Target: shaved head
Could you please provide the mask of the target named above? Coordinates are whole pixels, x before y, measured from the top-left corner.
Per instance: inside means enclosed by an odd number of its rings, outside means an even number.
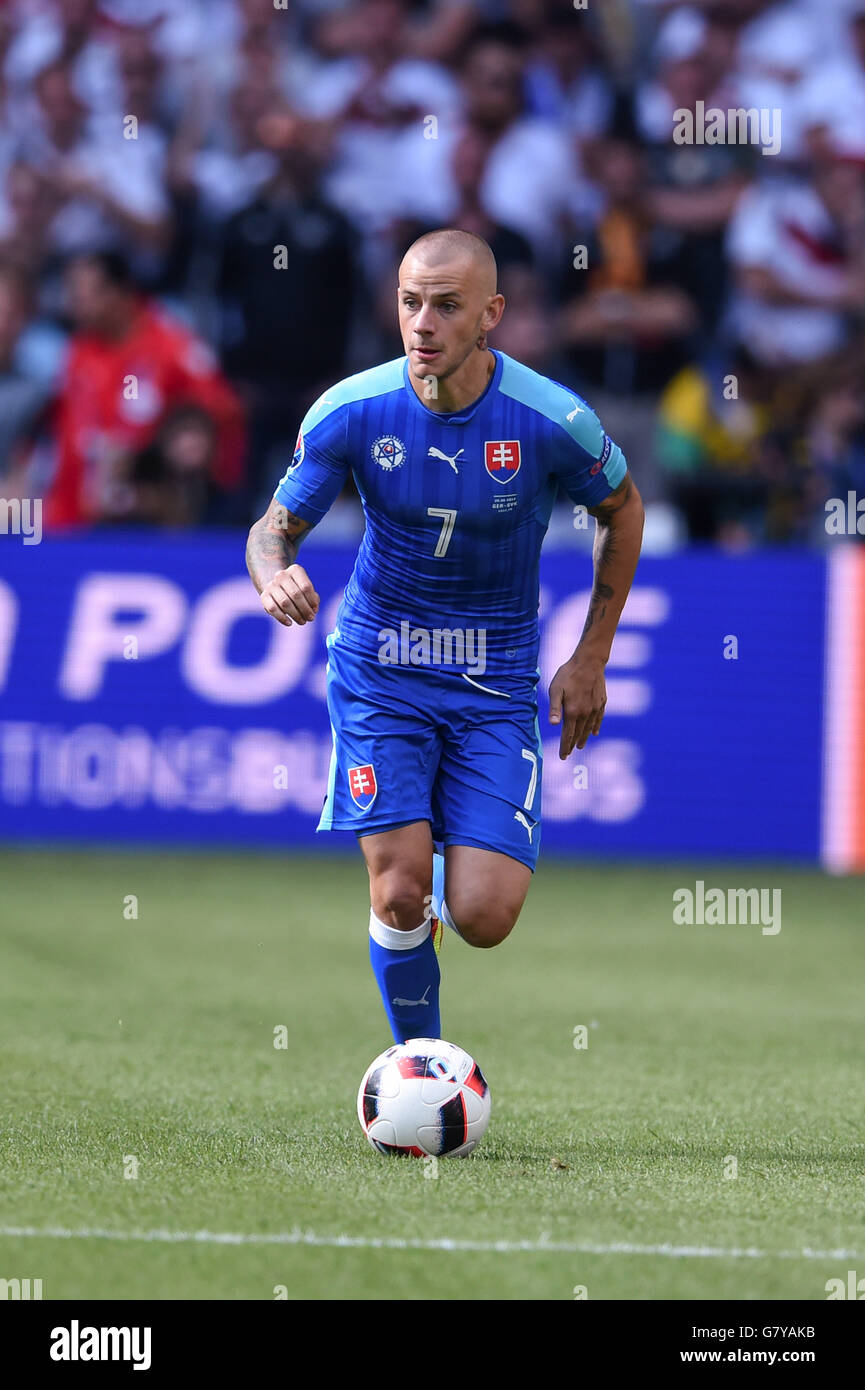
[[[470,267],[471,278],[484,295],[495,295],[497,291],[497,266],[492,250],[486,241],[476,234],[456,228],[443,228],[426,233],[412,243],[405,255],[403,265],[412,257],[417,257],[426,267],[434,268],[459,262]]]
[[[398,302],[399,322],[413,388],[434,409],[451,412],[480,396],[495,366],[495,359],[487,346],[487,334],[495,328],[505,307],[505,300],[497,291],[497,270],[494,255],[484,238],[460,229],[450,228],[428,232],[413,243],[404,256],[399,269]]]

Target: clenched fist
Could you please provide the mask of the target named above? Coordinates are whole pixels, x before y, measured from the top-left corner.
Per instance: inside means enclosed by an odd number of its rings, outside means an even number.
[[[290,626],[294,623],[302,625],[313,620],[318,611],[320,599],[303,567],[298,564],[293,564],[279,571],[261,591],[260,598],[265,611],[283,625]]]

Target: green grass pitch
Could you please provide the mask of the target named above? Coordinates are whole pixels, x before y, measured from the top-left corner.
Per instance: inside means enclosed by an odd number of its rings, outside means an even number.
[[[379,1157],[356,1124],[355,1095],[363,1069],[390,1041],[367,959],[368,886],[360,857],[5,851],[0,856],[0,1278],[42,1279],[44,1298],[271,1299],[282,1286],[289,1298],[571,1299],[580,1285],[591,1299],[825,1299],[825,1281],[865,1267],[865,1151],[863,1147],[863,883],[770,866],[691,868],[541,863],[520,922],[509,942],[491,952],[472,951],[447,932],[443,950],[443,1032],[477,1056],[492,1089],[492,1123],[471,1159],[440,1163],[434,1179],[420,1162]],[[697,877],[711,885],[781,887],[784,923],[778,936],[764,936],[758,926],[676,926],[671,894]],[[124,899],[138,898],[138,919],[124,917]],[[587,1027],[588,1047],[573,1047],[577,1026]],[[274,1030],[285,1026],[288,1047],[274,1048]]]

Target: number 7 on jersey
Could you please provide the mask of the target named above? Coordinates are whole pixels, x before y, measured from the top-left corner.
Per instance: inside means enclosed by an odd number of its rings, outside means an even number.
[[[452,509],[429,507],[426,512],[430,516],[442,518],[442,529],[434,553],[435,557],[442,557],[446,554],[453,531],[457,515],[457,509]]]

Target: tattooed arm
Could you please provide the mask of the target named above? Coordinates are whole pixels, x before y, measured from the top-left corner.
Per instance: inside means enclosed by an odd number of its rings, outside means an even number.
[[[283,625],[304,624],[315,617],[319,606],[319,598],[306,571],[295,562],[300,542],[310,527],[310,523],[293,514],[273,499],[266,514],[250,528],[246,551],[247,567],[252,581],[260,595],[264,610]]]
[[[640,551],[644,516],[642,501],[630,475],[626,473],[621,483],[599,506],[589,510],[596,519],[596,532],[593,551],[594,583],[582,635],[573,656],[558,670],[550,686],[550,722],[562,723],[559,756],[564,761],[576,747],[583,749],[590,734],[599,734],[606,703],[605,668],[615,633],[633,578]]]
[[[630,475],[626,473],[621,483],[597,508],[590,509],[590,514],[596,518],[596,531],[593,549],[594,583],[588,611],[578,649],[597,654],[606,664],[624,604],[631,586],[640,552],[644,517],[642,501]]]

